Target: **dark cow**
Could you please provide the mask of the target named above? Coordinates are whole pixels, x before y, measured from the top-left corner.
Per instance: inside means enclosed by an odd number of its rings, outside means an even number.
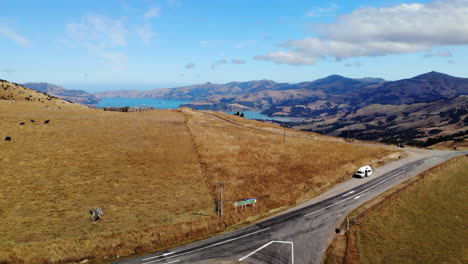
[[[24,125],[25,123],[26,122],[22,122],[18,125]]]
[[[36,120],[31,120],[32,123],[36,122],[34,121]]]
[[[5,141],[11,141],[12,140],[10,136],[6,136],[8,137],[5,137]]]
[[[50,120],[46,120],[45,119],[44,124],[49,124]]]

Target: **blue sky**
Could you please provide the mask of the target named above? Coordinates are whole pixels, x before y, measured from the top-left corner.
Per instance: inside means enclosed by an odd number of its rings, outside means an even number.
[[[118,88],[150,89],[208,82],[219,83],[265,79],[281,82],[294,82],[309,81],[335,74],[356,78],[371,76],[391,80],[407,78],[433,70],[468,78],[468,0],[410,1],[390,0],[340,1],[258,0],[214,1],[194,0],[136,0],[92,1],[84,0],[48,1],[0,0],[2,11],[0,15],[0,78],[16,82],[46,82],[93,91]]]

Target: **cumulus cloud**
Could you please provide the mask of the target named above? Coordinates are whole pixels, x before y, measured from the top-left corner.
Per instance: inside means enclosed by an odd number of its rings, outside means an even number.
[[[11,40],[12,40],[23,46],[30,47],[32,46],[32,44],[29,39],[23,36],[16,32],[9,26],[5,24],[0,24],[0,35],[3,35]]]
[[[377,8],[368,7],[357,9],[349,14],[339,16],[336,22],[315,24],[314,29],[320,36],[288,41],[280,46],[288,50],[278,51],[255,57],[256,59],[296,65],[313,64],[319,60],[329,57],[333,57],[339,60],[347,58],[366,56],[380,56],[394,54],[429,51],[435,47],[450,45],[468,45],[468,0],[440,0],[422,4],[401,4],[393,7]]]
[[[244,64],[247,62],[245,60],[237,59],[232,59],[231,62],[233,64]]]
[[[70,23],[66,25],[68,35],[71,39],[88,42],[95,43],[106,46],[125,46],[126,44],[128,32],[125,28],[121,19],[112,19],[106,16],[97,14],[89,14],[77,23]]]
[[[160,15],[160,7],[153,7],[149,9],[144,15],[144,19],[147,20],[151,19],[152,18],[156,17]]]
[[[155,17],[158,17],[160,14],[160,8],[158,7],[152,7],[146,11],[143,17],[144,17],[144,21],[143,25],[137,27],[136,29],[136,33],[145,45],[149,45],[151,44],[153,39],[156,35],[151,26],[151,24],[150,20]]]
[[[451,57],[454,55],[449,51],[440,51],[442,52],[432,53],[427,53],[423,56],[426,58],[439,57]]]
[[[113,19],[103,15],[95,14],[88,14],[79,22],[67,23],[66,28],[69,40],[78,46],[85,47],[90,52],[94,54],[105,62],[111,65],[112,69],[119,70],[125,69],[127,65],[128,57],[125,53],[112,50],[119,47],[126,46],[127,40],[128,32],[124,25],[123,21],[119,19]]]
[[[302,53],[293,51],[289,52],[282,51],[278,51],[276,52],[272,52],[268,53],[265,55],[255,56],[254,59],[259,60],[272,61],[278,64],[303,65],[314,64],[318,59],[318,58],[311,56],[304,56]]]
[[[185,68],[188,69],[192,69],[196,67],[197,66],[193,63],[190,63],[186,64]]]

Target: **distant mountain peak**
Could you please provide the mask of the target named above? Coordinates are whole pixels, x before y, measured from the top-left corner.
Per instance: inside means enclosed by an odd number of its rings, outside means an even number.
[[[321,79],[348,79],[348,78],[341,75],[335,74],[331,75],[330,75],[324,78]]]
[[[435,71],[430,71],[432,72],[428,72],[417,76],[414,78],[426,78],[443,77],[454,77],[443,73],[442,73]]]

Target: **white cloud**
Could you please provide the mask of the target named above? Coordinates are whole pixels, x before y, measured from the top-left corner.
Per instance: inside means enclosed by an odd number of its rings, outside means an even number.
[[[68,35],[71,39],[94,43],[98,43],[105,46],[125,46],[126,44],[128,32],[125,28],[122,20],[116,19],[112,19],[106,16],[97,14],[89,14],[83,18],[81,22],[75,23],[70,23],[66,25]]]
[[[261,60],[268,60],[278,63],[285,63],[294,65],[313,64],[319,60],[328,57],[333,57],[339,60],[352,57],[371,56],[381,56],[391,54],[397,54],[429,51],[435,47],[450,45],[468,45],[468,0],[440,0],[422,4],[403,4],[392,7],[380,8],[372,8],[368,7],[358,9],[349,14],[341,15],[336,22],[316,24],[314,28],[321,36],[288,41],[281,46],[290,50],[271,52],[265,55],[254,57]]]
[[[27,47],[31,47],[33,45],[32,44],[29,39],[23,36],[16,32],[9,26],[5,24],[0,24],[0,35],[3,35],[19,44]]]
[[[128,32],[124,25],[123,21],[119,19],[113,19],[103,15],[95,14],[88,14],[79,22],[70,23],[66,25],[67,32],[70,42],[74,43],[78,46],[84,47],[90,52],[94,54],[104,62],[109,64],[113,70],[123,70],[127,68],[128,57],[125,53],[113,50],[109,50],[119,47],[126,46],[127,40]]]
[[[144,15],[144,19],[147,20],[151,19],[152,18],[156,17],[160,15],[160,7],[153,7],[149,9]]]
[[[338,10],[339,6],[336,4],[333,3],[325,7],[315,7],[306,14],[306,16],[311,17],[317,17],[332,16],[336,15],[336,11]]]
[[[138,35],[145,45],[149,45],[153,42],[152,41],[156,34],[154,32],[151,28],[150,24],[149,23],[145,23],[143,26],[139,27],[136,28],[136,34]]]
[[[314,57],[308,56],[303,56],[303,54],[297,52],[291,51],[293,52],[276,51],[278,52],[272,52],[268,53],[265,55],[255,56],[254,59],[259,60],[272,61],[278,64],[303,65],[313,64],[319,59]]]
[[[451,57],[454,55],[449,51],[440,51],[442,52],[432,53],[427,53],[423,56],[426,58],[439,57]]]
[[[155,33],[152,29],[151,26],[150,21],[151,19],[160,15],[160,8],[158,7],[151,7],[144,15],[144,23],[143,25],[136,28],[136,34],[138,35],[145,45],[149,45],[153,42],[152,41],[156,34]]]
[[[232,59],[231,62],[233,64],[244,64],[247,62],[245,60],[237,59]]]

